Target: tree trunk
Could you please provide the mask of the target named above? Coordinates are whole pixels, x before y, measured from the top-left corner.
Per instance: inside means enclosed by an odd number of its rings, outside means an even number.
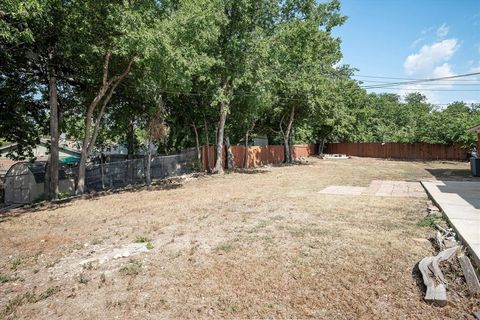
[[[227,115],[228,107],[227,103],[223,100],[220,104],[220,118],[218,124],[217,140],[216,149],[216,155],[217,157],[215,166],[212,172],[215,173],[222,174],[224,173],[223,166],[223,155],[224,129]],[[226,100],[227,92],[227,85],[226,81],[223,88],[224,97]]]
[[[228,135],[226,138],[225,136],[225,145],[227,153],[227,169],[231,170],[234,169],[234,156],[232,152],[231,144],[230,143]]]
[[[134,170],[133,161],[132,161],[134,157],[134,128],[133,121],[129,123],[127,130],[127,173],[127,177],[130,184],[133,180]]]
[[[207,150],[206,154],[207,170],[210,171],[211,171],[210,163],[209,158],[209,133],[207,123],[205,116],[204,117],[204,124],[205,130],[206,142]]]
[[[135,146],[134,145],[135,136],[134,133],[134,126],[133,121],[129,123],[127,130],[127,155],[128,159],[133,159],[134,151]]]
[[[196,144],[197,160],[197,164],[201,171],[201,153],[199,137],[198,130],[194,122],[192,122],[192,126],[194,130]]]
[[[59,189],[59,134],[58,119],[59,121],[58,106],[57,88],[56,79],[56,69],[53,61],[55,53],[53,48],[49,48],[49,94],[50,116],[50,134],[51,138],[50,155],[50,181],[49,196],[50,200],[54,200],[58,199]]]
[[[85,190],[86,161],[92,151],[94,145],[98,134],[101,122],[106,106],[110,100],[116,88],[129,72],[132,66],[134,59],[132,57],[122,74],[116,76],[109,80],[108,77],[109,64],[111,52],[107,51],[104,58],[103,69],[103,78],[102,85],[99,90],[99,91],[88,107],[85,119],[84,130],[84,134],[80,156],[78,175],[78,180],[76,190],[76,194],[83,194]],[[97,106],[102,99],[103,99],[102,107],[97,116],[92,136],[90,138],[90,133],[92,125],[92,119],[94,111]],[[109,94],[105,97],[107,93]]]
[[[325,137],[322,137],[320,140],[319,146],[318,155],[323,155],[323,151],[325,142]]]
[[[292,129],[293,122],[294,120],[295,110],[295,106],[292,106],[288,122],[287,127],[283,133],[284,142],[285,156],[285,163],[292,163],[292,158],[290,142],[290,137]]]
[[[147,151],[146,160],[146,168],[145,172],[146,182],[147,186],[150,186],[151,182],[151,162],[152,148],[152,144],[151,139],[148,139]]]

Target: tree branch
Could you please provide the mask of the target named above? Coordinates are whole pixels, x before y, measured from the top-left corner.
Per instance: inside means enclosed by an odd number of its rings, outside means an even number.
[[[110,100],[116,88],[121,82],[128,74],[133,64],[134,58],[135,57],[131,57],[129,62],[127,66],[123,72],[119,76],[115,77],[115,81],[111,87],[108,94],[103,101],[102,106],[99,113],[96,118],[94,131],[91,139],[88,145],[87,154],[91,154],[90,153],[93,147],[97,138],[101,120],[103,116],[106,106]]]

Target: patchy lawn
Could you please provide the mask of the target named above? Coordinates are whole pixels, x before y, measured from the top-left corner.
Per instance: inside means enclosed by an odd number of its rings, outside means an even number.
[[[467,318],[480,308],[479,302],[465,293],[461,278],[450,285],[448,306],[439,308],[425,304],[415,265],[421,258],[435,252],[428,239],[434,232],[418,223],[425,217],[427,198],[390,198],[385,197],[328,195],[318,192],[330,185],[368,186],[371,180],[417,180],[434,176],[461,179],[468,177],[468,164],[451,162],[406,162],[360,159],[322,161],[313,159],[310,165],[268,168],[242,173],[202,177],[185,181],[181,187],[167,190],[145,190],[78,200],[58,206],[14,211],[2,217],[0,225],[0,318],[50,319],[56,317],[84,319],[91,318],[152,318],[335,318],[339,319],[402,318]]]

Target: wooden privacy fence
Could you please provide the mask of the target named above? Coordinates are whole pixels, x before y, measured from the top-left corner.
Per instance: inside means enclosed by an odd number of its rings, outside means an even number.
[[[255,167],[270,164],[278,164],[284,161],[284,145],[270,145],[268,146],[256,146],[248,147],[248,167]],[[214,167],[216,157],[215,146],[208,146],[203,145],[201,151],[202,169],[207,170]],[[307,145],[296,145],[292,146],[292,154],[294,158],[306,157],[315,153],[316,145],[314,144],[309,144]],[[244,160],[245,156],[245,146],[233,146],[231,147],[234,158],[234,166],[238,168],[244,168],[245,166]],[[223,154],[223,164],[226,165],[226,151],[224,147]]]
[[[326,145],[325,153],[330,153],[345,154],[351,156],[400,159],[417,160],[466,160],[468,150],[457,144],[449,145],[439,144],[417,143],[408,144],[404,143],[330,143]]]

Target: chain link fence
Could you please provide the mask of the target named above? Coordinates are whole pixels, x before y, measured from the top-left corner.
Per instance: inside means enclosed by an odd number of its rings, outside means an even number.
[[[98,191],[108,189],[114,189],[123,188],[129,185],[136,185],[146,183],[146,172],[147,162],[146,158],[130,160],[88,165],[86,171],[86,185],[87,191]],[[188,173],[194,171],[196,167],[196,152],[193,148],[192,150],[186,150],[180,154],[163,156],[152,157],[151,162],[150,175],[152,180],[160,180],[168,177],[172,177]]]
[[[93,164],[87,164],[85,178],[86,192],[120,189],[128,186],[145,184],[147,180],[146,166],[148,161],[145,157],[136,159]],[[20,203],[30,203],[45,199],[46,189],[48,185],[48,166],[46,162],[24,162],[13,165],[5,176],[3,186],[5,204]],[[199,167],[195,147],[177,154],[152,157],[150,167],[150,176],[152,181],[168,178],[196,171]],[[61,197],[72,195],[78,180],[78,167],[73,165],[61,165],[59,172],[59,191]]]

